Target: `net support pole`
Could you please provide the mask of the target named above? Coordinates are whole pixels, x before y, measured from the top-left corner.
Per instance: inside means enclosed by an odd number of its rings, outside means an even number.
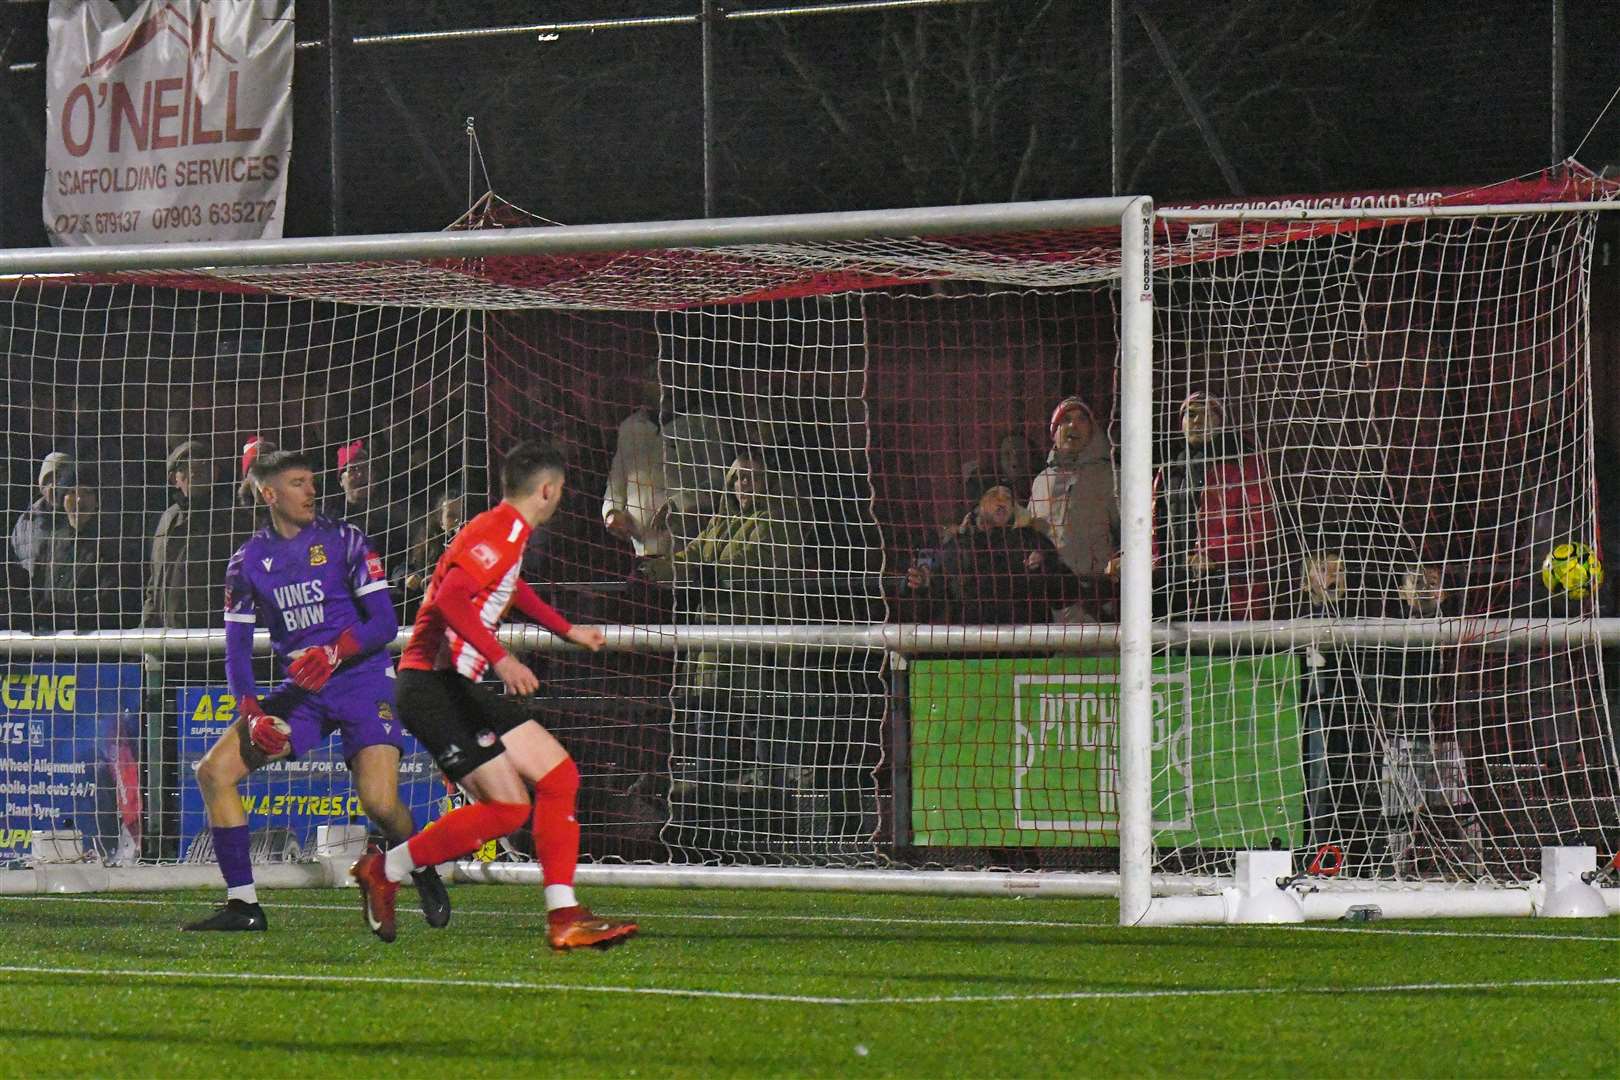
[[[1151,251],[1153,208],[1151,198],[1135,198],[1121,218],[1121,449],[1119,483],[1122,552],[1120,626],[1118,788],[1121,925],[1135,925],[1145,917],[1151,901],[1152,840],[1151,801],[1152,524],[1152,369],[1153,287]]]
[[[339,236],[344,233],[341,125],[342,127],[342,80],[343,24],[341,10],[345,7],[336,0],[328,0],[327,54],[328,116],[329,222],[332,236]]]

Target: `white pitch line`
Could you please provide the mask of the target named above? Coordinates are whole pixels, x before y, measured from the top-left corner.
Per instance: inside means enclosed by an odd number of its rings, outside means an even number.
[[[620,917],[652,920],[727,921],[755,919],[764,921],[855,924],[1080,929],[1114,929],[1118,923],[1035,920],[970,919],[938,919],[905,917],[781,914],[755,911],[730,913],[626,912]],[[1518,932],[1478,930],[1447,930],[1386,927],[1295,924],[1267,925],[1190,924],[1183,927],[1150,929],[1255,930],[1263,932],[1318,932],[1373,936],[1401,936],[1620,943],[1620,936],[1585,934]],[[166,899],[46,894],[0,896],[0,902],[12,901],[169,906],[196,906],[194,899]],[[543,919],[543,913],[455,908],[453,915],[511,919]],[[280,910],[325,911],[354,911],[354,904],[282,903],[264,903],[265,908]]]
[[[950,1004],[1045,1001],[1292,995],[1328,996],[1467,991],[1489,992],[1521,989],[1620,985],[1620,976],[1590,979],[1560,980],[1510,980],[1495,982],[1456,983],[1420,983],[1362,986],[1320,987],[1259,987],[1188,989],[1153,989],[1133,991],[1106,990],[995,995],[944,995],[903,998],[852,1000],[849,1004]]]
[[[985,919],[942,919],[899,917],[779,914],[767,912],[711,913],[657,912],[621,912],[619,917],[630,918],[729,921],[744,919],[791,922],[817,922],[994,927],[1081,928],[1101,928],[1118,926],[1116,922],[1089,922]],[[137,904],[157,906],[196,906],[196,900],[136,898],[126,899],[96,896],[39,895],[35,896],[2,896],[0,901],[17,900],[104,904]],[[280,910],[334,911],[354,911],[356,904],[263,903],[264,908]],[[453,908],[453,915],[481,916],[503,918],[545,918],[543,912],[512,912]]]
[[[168,979],[198,979],[237,982],[304,983],[317,984],[409,986],[474,989],[501,989],[565,993],[570,992],[678,997],[808,1004],[840,1005],[856,1003],[851,999],[828,997],[694,989],[534,982],[514,980],[451,979],[402,976],[398,977],[270,972],[192,972],[162,969],[119,969],[55,968],[43,966],[0,965],[0,973],[18,974],[112,976],[121,978]]]
[[[688,998],[804,1005],[856,1006],[966,1004],[1056,1001],[1302,995],[1327,996],[1562,988],[1620,985],[1620,978],[1517,980],[1464,983],[1420,983],[1340,987],[1242,987],[1195,989],[1087,990],[1034,993],[860,997],[847,997],[722,991],[687,988],[531,982],[518,980],[492,980],[370,976],[335,974],[180,971],[165,969],[119,969],[2,965],[0,973],[158,980],[208,980],[241,983],[368,985],[507,990]]]

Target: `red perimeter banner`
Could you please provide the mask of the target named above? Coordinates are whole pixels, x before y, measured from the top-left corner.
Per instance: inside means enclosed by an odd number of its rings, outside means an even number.
[[[142,0],[127,17],[109,0],[50,0],[44,222],[55,245],[82,245],[273,238],[282,236],[288,155],[292,132],[291,85],[294,51],[293,0]]]

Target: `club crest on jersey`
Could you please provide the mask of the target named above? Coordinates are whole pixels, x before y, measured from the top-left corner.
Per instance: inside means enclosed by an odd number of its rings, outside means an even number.
[[[372,581],[381,580],[385,577],[385,573],[382,561],[376,553],[368,553],[366,563],[368,575]]]
[[[485,543],[479,543],[472,548],[470,553],[475,560],[486,569],[493,569],[499,561],[499,556],[494,549]]]
[[[268,557],[261,560],[261,564],[266,572],[269,572],[273,566],[273,559]]]
[[[378,717],[383,720],[392,720],[394,716],[391,705],[387,702],[378,702],[377,709]]]
[[[327,557],[322,544],[313,544],[309,549],[309,566],[314,567],[327,564]]]

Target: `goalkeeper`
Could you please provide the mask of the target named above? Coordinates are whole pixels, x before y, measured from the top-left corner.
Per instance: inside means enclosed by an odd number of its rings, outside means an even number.
[[[266,917],[257,900],[249,854],[249,831],[237,786],[248,774],[273,760],[304,755],[338,729],[364,812],[394,842],[415,831],[410,811],[398,799],[398,768],[404,739],[395,710],[394,674],[387,651],[398,630],[381,561],[360,529],[316,515],[316,480],[310,463],[296,452],[276,451],[257,456],[248,477],[268,510],[271,524],[252,535],[228,562],[225,580],[226,668],[229,691],[236,697],[239,719],[204,755],[196,772],[206,805],[218,862],[227,887],[227,901],[211,915],[184,928],[205,931],[264,931]],[[252,632],[262,616],[268,627],[273,650],[290,677],[261,702],[252,671]],[[445,926],[450,916],[447,892],[431,867],[414,876],[429,924]]]

